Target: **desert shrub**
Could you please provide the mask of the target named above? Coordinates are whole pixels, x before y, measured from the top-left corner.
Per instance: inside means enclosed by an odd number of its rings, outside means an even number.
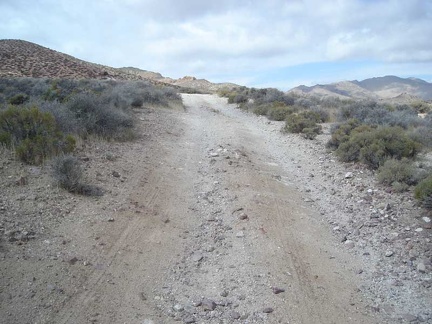
[[[311,111],[319,115],[319,122],[324,123],[330,121],[330,114],[328,110],[321,107],[316,106],[311,108],[310,107],[310,112]]]
[[[55,157],[52,161],[52,175],[57,184],[61,187],[72,193],[80,194],[90,196],[101,196],[104,192],[99,188],[91,185],[83,184],[83,172],[79,160],[75,157],[71,155],[62,155]]]
[[[355,119],[351,119],[347,122],[342,124],[337,124],[332,127],[331,131],[332,135],[331,138],[326,145],[329,148],[336,149],[343,143],[349,140],[350,132],[351,134],[352,130],[359,126],[360,126],[360,122]]]
[[[68,108],[73,112],[80,125],[82,125],[84,130],[84,136],[88,134],[96,134],[108,138],[114,138],[125,129],[132,128],[133,126],[133,118],[123,110],[115,108],[113,105],[104,103],[98,96],[90,94],[77,94],[67,104]]]
[[[0,113],[0,142],[10,148],[14,147],[18,157],[23,161],[30,164],[40,164],[47,158],[62,152],[70,152],[74,150],[75,146],[75,139],[70,135],[65,137],[58,128],[54,118],[51,114],[42,112],[37,107],[27,108],[20,108],[12,106]]]
[[[67,106],[67,105],[58,101],[48,101],[36,100],[30,104],[37,105],[42,112],[47,112],[54,116],[56,122],[59,128],[63,133],[68,134],[81,134],[84,130],[83,125],[81,125],[75,115]]]
[[[395,159],[391,159],[387,160],[379,167],[377,177],[378,181],[383,184],[388,185],[392,185],[396,183],[411,185],[415,184],[415,168],[411,160],[404,158],[400,160]]]
[[[253,109],[253,113],[259,116],[266,116],[268,113],[270,107],[269,105],[261,104],[263,105],[255,106]]]
[[[429,176],[420,182],[419,183],[415,188],[414,193],[415,198],[419,200],[423,205],[424,206],[429,209],[432,209],[432,174],[429,175]]]
[[[305,131],[309,134],[308,137],[311,137],[310,133],[315,133],[316,135],[320,133],[322,129],[321,125],[316,124],[320,121],[320,117],[318,114],[311,111],[304,111],[297,114],[292,114],[287,117],[286,121],[285,130],[292,133],[304,133]]]
[[[10,98],[9,98],[8,102],[13,105],[21,105],[28,101],[30,97],[25,94],[18,94],[14,96]]]
[[[281,121],[286,120],[287,117],[291,114],[298,111],[297,107],[293,106],[286,106],[284,103],[274,102],[267,112],[267,116],[270,120]]]
[[[339,145],[335,152],[341,161],[348,162],[362,162],[375,170],[386,162],[385,161],[392,158],[397,159],[408,158],[412,158],[416,156],[420,149],[420,144],[414,141],[407,136],[400,127],[373,127],[365,125],[361,125],[353,129],[350,133],[348,139]]]

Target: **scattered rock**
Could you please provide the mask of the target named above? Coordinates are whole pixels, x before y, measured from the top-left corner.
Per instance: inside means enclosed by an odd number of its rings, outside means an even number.
[[[229,292],[225,290],[223,291],[219,294],[223,297],[227,297],[229,293],[227,293]]]
[[[244,231],[240,231],[236,233],[236,237],[239,238],[243,238],[245,236]]]
[[[346,178],[344,179],[349,179],[354,177],[352,176],[354,176],[352,172],[347,172],[344,177]]]
[[[71,264],[72,265],[76,264],[77,261],[78,263],[78,258],[74,257],[72,258],[68,261],[70,265]]]
[[[240,319],[241,315],[240,313],[236,311],[232,311],[230,314],[230,318],[234,319],[235,320]]]
[[[115,220],[115,219],[111,217],[112,218],[108,218],[108,222],[114,222]]]
[[[211,153],[208,155],[211,157],[219,157],[219,154],[217,153],[213,153],[215,152]]]
[[[388,257],[390,257],[394,255],[394,252],[389,250],[385,252],[385,256]]]
[[[113,177],[119,178],[120,176],[120,175],[117,171],[113,171],[112,174]]]
[[[183,321],[184,323],[188,324],[195,323],[196,321],[193,317],[189,316],[187,317],[185,317]]]
[[[203,259],[203,255],[199,253],[195,253],[197,254],[194,254],[192,258],[194,262],[198,262],[202,260]]]
[[[431,221],[431,219],[430,218],[425,216],[426,217],[422,217],[422,220],[426,223],[430,223]]]
[[[213,300],[207,299],[203,299],[201,303],[201,305],[205,311],[213,311],[216,307],[217,306],[215,302]]]
[[[278,287],[272,287],[272,290],[274,294],[279,294],[285,292],[285,289]]]
[[[247,220],[248,219],[248,215],[244,213],[241,213],[238,218],[241,220]]]
[[[173,308],[176,312],[180,312],[184,310],[184,307],[182,305],[178,304],[177,304],[173,306]]]
[[[417,270],[422,273],[425,273],[426,271],[426,267],[424,263],[423,262],[419,262],[417,265]]]
[[[267,313],[268,314],[273,312],[274,310],[274,309],[270,307],[265,307],[267,308],[264,308],[262,312],[265,313]]]

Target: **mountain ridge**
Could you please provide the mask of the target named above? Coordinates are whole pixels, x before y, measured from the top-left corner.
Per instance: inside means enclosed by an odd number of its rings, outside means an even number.
[[[318,84],[310,87],[303,85],[291,89],[287,92],[299,95],[331,96],[338,97],[342,99],[363,99],[386,100],[401,100],[406,101],[409,96],[413,100],[432,100],[432,84],[424,80],[416,78],[403,78],[391,75],[380,77],[374,77],[362,80],[343,81],[327,84]]]

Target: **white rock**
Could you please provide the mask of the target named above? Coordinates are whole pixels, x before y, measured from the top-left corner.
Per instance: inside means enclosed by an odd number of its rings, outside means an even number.
[[[390,251],[386,251],[385,255],[386,257],[390,257],[394,255],[394,252],[389,250]]]
[[[416,227],[415,232],[422,232],[423,230],[423,228],[417,228]]]
[[[428,217],[422,217],[422,220],[427,223],[430,223],[431,221],[432,220]]]
[[[244,232],[242,231],[240,231],[236,233],[236,237],[241,238],[245,236]]]
[[[352,178],[353,177],[353,173],[351,172],[347,172],[345,175],[345,179]]]

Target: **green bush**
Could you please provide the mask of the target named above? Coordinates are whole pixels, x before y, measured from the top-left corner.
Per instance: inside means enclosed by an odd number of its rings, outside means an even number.
[[[334,153],[344,162],[362,162],[375,170],[386,162],[385,161],[392,158],[400,160],[405,157],[412,158],[416,156],[420,149],[420,144],[409,138],[401,127],[374,127],[365,125],[361,125],[353,129],[346,140],[341,143]]]
[[[286,120],[287,117],[297,111],[297,109],[293,106],[287,106],[283,103],[276,102],[272,104],[272,106],[268,109],[267,113],[267,117],[271,120],[280,121]]]
[[[285,130],[292,133],[303,133],[307,132],[309,134],[315,133],[316,135],[320,133],[322,129],[321,125],[316,124],[320,121],[320,117],[317,113],[310,111],[304,111],[297,114],[292,114],[287,117],[286,121]]]
[[[361,125],[359,121],[355,119],[352,119],[347,122],[342,124],[336,125],[332,130],[332,135],[330,140],[328,141],[327,146],[329,148],[336,149],[343,143],[348,141],[351,131],[357,127]]]
[[[8,102],[13,105],[21,105],[25,103],[29,100],[29,97],[27,95],[23,94],[17,94],[9,99]]]
[[[10,148],[14,147],[19,158],[23,161],[30,164],[41,164],[45,159],[62,152],[70,152],[74,150],[75,146],[75,139],[71,136],[64,137],[62,132],[58,128],[54,118],[51,114],[41,112],[37,107],[25,108],[20,108],[12,106],[0,113],[0,142]]]
[[[400,160],[392,159],[385,161],[383,165],[379,167],[377,177],[378,181],[383,184],[388,185],[392,185],[398,183],[409,185],[414,184],[415,180],[415,169],[412,162],[408,158],[404,158]]]
[[[415,188],[414,194],[415,198],[419,200],[423,205],[424,206],[429,209],[432,209],[432,174],[425,179],[420,182]]]
[[[253,113],[259,116],[266,116],[268,113],[269,109],[269,105],[258,105],[260,106],[256,106],[253,110]]]

